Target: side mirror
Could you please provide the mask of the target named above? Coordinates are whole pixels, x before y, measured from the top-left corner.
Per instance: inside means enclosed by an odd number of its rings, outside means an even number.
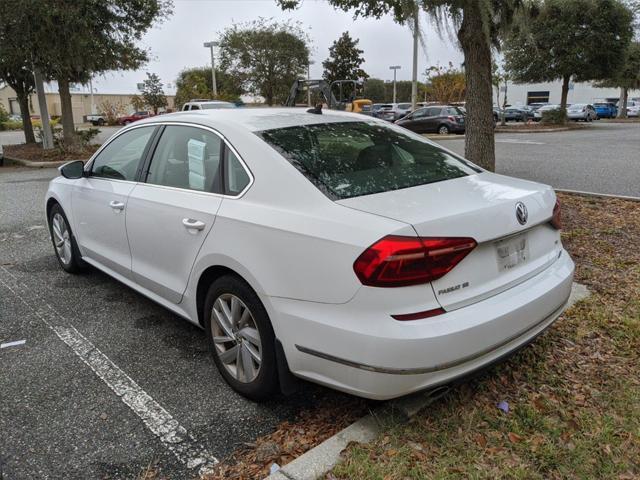
[[[84,177],[84,162],[80,160],[77,160],[66,163],[58,168],[63,177],[70,179],[78,179]]]

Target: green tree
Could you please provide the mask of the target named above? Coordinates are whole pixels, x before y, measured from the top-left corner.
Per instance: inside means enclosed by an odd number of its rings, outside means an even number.
[[[0,7],[0,56],[0,81],[10,86],[16,93],[21,114],[26,143],[35,143],[35,137],[30,116],[29,101],[29,95],[35,91],[34,79],[32,71],[32,56],[29,47],[31,40],[29,31],[24,28],[28,21],[27,12],[20,8],[10,8],[10,2],[6,0],[0,0]]]
[[[384,103],[386,100],[386,91],[385,84],[384,80],[376,78],[368,78],[364,84],[364,88],[363,95],[370,100],[375,103]]]
[[[143,87],[141,93],[145,102],[153,111],[157,115],[159,108],[165,108],[168,104],[167,99],[163,89],[163,85],[156,73],[147,73],[147,78],[143,82]]]
[[[632,36],[632,13],[618,0],[546,0],[542,2],[537,2],[526,24],[526,28],[515,28],[505,43],[506,68],[516,82],[548,82],[558,80],[562,80],[561,110],[566,109],[570,81],[590,81],[603,79],[620,68],[624,61],[624,55]]]
[[[425,73],[429,83],[429,93],[432,100],[447,104],[454,102],[463,102],[465,99],[465,93],[466,87],[465,80],[465,76],[463,72],[454,68],[450,62],[448,67],[442,67],[438,65],[429,67]]]
[[[285,100],[294,81],[305,73],[309,60],[308,37],[297,24],[272,22],[264,18],[253,22],[233,26],[226,29],[222,34],[219,41],[220,67],[245,91],[263,96],[269,105]]]
[[[523,5],[523,0],[328,0],[334,7],[347,11],[353,11],[356,17],[360,16],[377,18],[390,13],[399,24],[413,23],[417,8],[429,13],[441,30],[446,30],[451,24],[455,28],[459,45],[464,53],[465,67],[467,126],[465,138],[465,153],[468,159],[489,170],[495,170],[495,150],[492,103],[492,48],[499,48],[499,38],[510,28],[516,12]],[[299,0],[275,0],[284,10],[297,7]]]
[[[148,51],[136,45],[143,34],[155,23],[171,13],[171,1],[166,0],[3,0],[0,9],[3,13],[11,9],[23,13],[24,22],[20,27],[29,33],[28,49],[34,66],[42,70],[46,77],[57,80],[61,103],[62,122],[65,142],[74,143],[75,132],[70,91],[70,83],[85,83],[94,75],[113,70],[137,69],[148,60]]]
[[[212,73],[210,67],[196,67],[182,70],[179,74],[176,83],[176,107],[179,108],[185,103],[192,99],[213,99],[212,88]],[[216,81],[218,93],[216,99],[233,101],[236,100],[244,93],[240,87],[239,83],[235,82],[227,73],[219,69],[216,69]]]
[[[627,111],[628,94],[629,90],[636,89],[640,89],[640,42],[636,41],[631,43],[627,49],[624,56],[624,61],[622,67],[615,71],[612,76],[598,83],[598,86],[620,88],[621,94],[618,111],[618,118],[627,118]]]
[[[359,40],[352,39],[348,32],[344,32],[338,40],[334,41],[332,45],[329,49],[329,57],[321,63],[324,69],[323,78],[329,82],[337,80],[351,79],[356,80],[365,80],[370,76],[360,67],[364,61],[362,55],[364,51],[358,48]]]

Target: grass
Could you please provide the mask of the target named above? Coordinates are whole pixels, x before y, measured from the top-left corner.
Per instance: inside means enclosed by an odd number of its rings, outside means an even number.
[[[640,473],[640,203],[613,199],[603,199],[561,194],[565,227],[562,240],[576,262],[576,280],[586,284],[593,294],[567,311],[551,329],[533,344],[483,376],[460,386],[405,424],[396,423],[370,445],[353,444],[343,454],[343,459],[326,478],[333,479],[383,480],[430,479],[639,479]],[[501,400],[509,403],[508,414],[496,407]]]

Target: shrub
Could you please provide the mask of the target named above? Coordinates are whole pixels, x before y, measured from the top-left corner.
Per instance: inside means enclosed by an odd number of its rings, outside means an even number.
[[[56,121],[56,126],[52,125],[52,131],[54,147],[61,153],[67,153],[80,152],[87,148],[93,139],[99,134],[100,130],[96,128],[91,128],[84,130],[76,129],[75,132],[74,141],[70,143],[64,140],[63,131],[62,127],[58,126]],[[40,143],[42,140],[42,129],[36,129],[36,137]]]
[[[562,125],[567,123],[567,115],[566,110],[562,109],[555,109],[542,112],[541,123],[545,124],[554,125]]]
[[[8,120],[0,124],[1,126],[0,130],[21,130],[23,126],[21,121]]]
[[[9,117],[8,112],[7,112],[2,104],[0,104],[0,125],[1,125],[9,120]]]
[[[100,111],[104,112],[105,119],[108,125],[117,125],[118,118],[126,114],[127,110],[125,105],[121,102],[115,103],[105,100],[99,106]]]

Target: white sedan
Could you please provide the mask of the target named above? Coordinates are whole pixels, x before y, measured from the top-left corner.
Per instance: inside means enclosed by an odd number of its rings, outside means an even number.
[[[290,387],[295,376],[364,397],[384,400],[442,384],[492,363],[531,341],[553,323],[563,310],[570,294],[574,265],[560,241],[560,210],[554,191],[548,186],[487,172],[421,136],[387,122],[355,114],[279,108],[191,111],[149,118],[122,129],[101,147],[86,165],[74,161],[60,168],[62,175],[51,182],[46,197],[46,212],[55,253],[63,270],[74,273],[90,264],[206,330],[215,363],[225,380],[242,395],[258,400]]]

